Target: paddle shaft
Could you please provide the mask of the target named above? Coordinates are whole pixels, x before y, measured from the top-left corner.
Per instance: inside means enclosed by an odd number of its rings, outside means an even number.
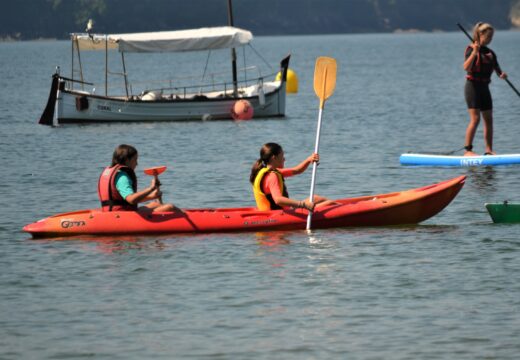
[[[314,152],[319,154],[319,144],[320,140],[321,128],[323,110],[323,106],[320,106],[319,112],[317,129],[317,133]],[[315,185],[317,170],[317,163],[313,161],[313,167],[312,172],[310,192],[309,198],[312,203],[314,203],[314,193]],[[312,216],[312,212],[309,211],[307,219],[306,230],[310,230],[311,228]]]
[[[463,147],[460,148],[455,150],[445,151],[441,152],[437,151],[426,151],[422,150],[414,151],[408,151],[407,153],[427,154],[430,155],[451,155],[455,154],[455,153],[465,149],[464,145]]]
[[[156,184],[160,184],[158,177],[158,174],[154,174],[155,180],[156,180]],[[158,198],[159,203],[162,204],[163,204],[162,196],[161,194]],[[157,185],[157,188],[160,192],[160,185]]]
[[[165,166],[155,166],[157,167],[153,167],[144,169],[144,173],[147,175],[154,176],[156,183],[157,189],[160,190],[160,183],[158,177],[158,175],[163,173],[168,168]],[[162,195],[158,197],[159,204],[163,204],[162,197]]]
[[[462,32],[468,37],[471,42],[473,42],[473,38],[470,35],[459,22],[457,25]],[[520,93],[510,81],[506,78],[504,79],[514,92],[520,97]]]
[[[336,82],[336,75],[337,67],[335,59],[327,57],[319,57],[316,62],[314,77],[314,91],[320,100],[317,130],[314,154],[319,154],[319,144],[321,131],[322,117],[323,112],[326,99],[333,94]],[[318,164],[314,161],[313,166],[309,201],[314,205],[314,191]],[[306,230],[311,231],[312,211],[309,211],[307,219]]]

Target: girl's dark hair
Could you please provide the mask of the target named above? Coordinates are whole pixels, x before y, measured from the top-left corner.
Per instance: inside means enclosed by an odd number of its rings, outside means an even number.
[[[128,161],[135,157],[138,153],[137,151],[133,146],[125,144],[121,144],[114,150],[111,167],[112,166],[119,165],[127,165]]]
[[[250,176],[250,180],[251,184],[253,184],[258,173],[262,168],[267,166],[267,162],[268,163],[272,156],[276,156],[280,154],[283,150],[279,144],[275,143],[266,143],[261,147],[260,152],[260,159],[256,160],[252,167]]]

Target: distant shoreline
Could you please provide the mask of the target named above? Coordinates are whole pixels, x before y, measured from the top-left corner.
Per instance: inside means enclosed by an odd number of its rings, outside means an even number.
[[[22,39],[8,36],[6,37],[1,37],[0,39],[0,43],[20,42],[27,41],[36,41],[40,42],[62,40],[67,40],[67,39],[47,38],[42,38],[42,37],[31,39]]]
[[[411,34],[442,33],[446,33],[457,32],[457,30],[450,31],[439,29],[435,29],[430,31],[426,30],[416,29],[396,29],[392,31],[376,32],[356,32],[334,33],[317,33],[307,34],[309,33],[301,34],[271,34],[255,35],[255,37],[267,37],[290,36],[309,36],[332,35],[352,35],[375,34]],[[0,37],[0,43],[27,42],[36,42],[59,41],[66,41],[71,39],[69,38],[64,38],[42,37],[30,39],[22,39],[18,37],[7,36],[5,37]],[[508,29],[499,29],[496,31],[509,31],[520,32],[520,27],[512,27]]]

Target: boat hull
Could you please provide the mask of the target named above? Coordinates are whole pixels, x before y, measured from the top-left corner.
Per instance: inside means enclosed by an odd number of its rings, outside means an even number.
[[[471,156],[462,156],[440,155],[427,154],[409,153],[400,155],[400,164],[405,165],[434,166],[457,166],[461,167],[476,166],[488,166],[507,165],[520,164],[520,154],[493,155]]]
[[[232,109],[237,100],[248,100],[253,108],[253,118],[285,117],[286,101],[286,85],[290,54],[280,62],[280,80],[266,82],[263,78],[249,80],[249,86],[246,84],[238,88],[236,94],[225,85],[223,89],[194,93],[185,93],[194,87],[175,89],[169,88],[146,91],[139,95],[115,96],[105,96],[96,94],[94,90],[90,92],[74,89],[74,84],[93,85],[54,74],[47,103],[38,124],[56,126],[60,124],[73,123],[122,122],[190,121],[197,120],[219,120],[232,118]]]
[[[194,233],[287,230],[302,230],[306,228],[307,210],[301,209],[259,211],[254,208],[233,208],[213,209],[188,209],[181,213],[147,213],[126,211],[114,212],[103,212],[99,209],[89,209],[55,215],[25,226],[22,230],[36,237],[47,237],[83,235],[108,235]],[[383,226],[417,224],[437,214],[450,203],[464,185],[465,175],[456,178],[420,188],[398,192],[353,198],[336,200],[338,204],[322,208],[314,212],[312,219],[312,229],[360,226]]]
[[[231,118],[231,110],[238,98],[206,99],[197,100],[193,99],[181,99],[157,101],[128,100],[99,96],[68,90],[58,91],[56,106],[56,120],[58,124],[73,123],[118,122],[141,122],[199,120],[218,120]],[[285,115],[285,81],[276,90],[265,94],[265,101],[261,104],[258,96],[241,98],[249,101],[254,108],[254,118],[277,117]],[[79,110],[77,104],[77,98],[82,98],[89,104],[87,109]]]
[[[486,203],[485,205],[494,223],[520,223],[520,203],[514,203],[504,202],[502,203]]]

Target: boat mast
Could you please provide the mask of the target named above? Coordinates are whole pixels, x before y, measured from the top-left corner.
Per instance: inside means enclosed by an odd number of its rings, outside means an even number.
[[[79,68],[80,79],[82,83],[82,90],[84,90],[84,86],[83,81],[84,81],[82,68],[81,55],[79,41],[76,35],[72,35],[72,58],[71,77],[73,81],[74,79],[74,48],[76,48],[77,55]],[[74,82],[71,82],[71,89],[74,89]]]
[[[108,35],[105,34],[105,96],[108,96]]]
[[[234,97],[238,97],[237,73],[236,52],[235,48],[231,48],[232,67],[233,81],[233,93]],[[233,19],[232,4],[232,0],[228,0],[228,22],[229,26],[233,27],[234,25]]]

